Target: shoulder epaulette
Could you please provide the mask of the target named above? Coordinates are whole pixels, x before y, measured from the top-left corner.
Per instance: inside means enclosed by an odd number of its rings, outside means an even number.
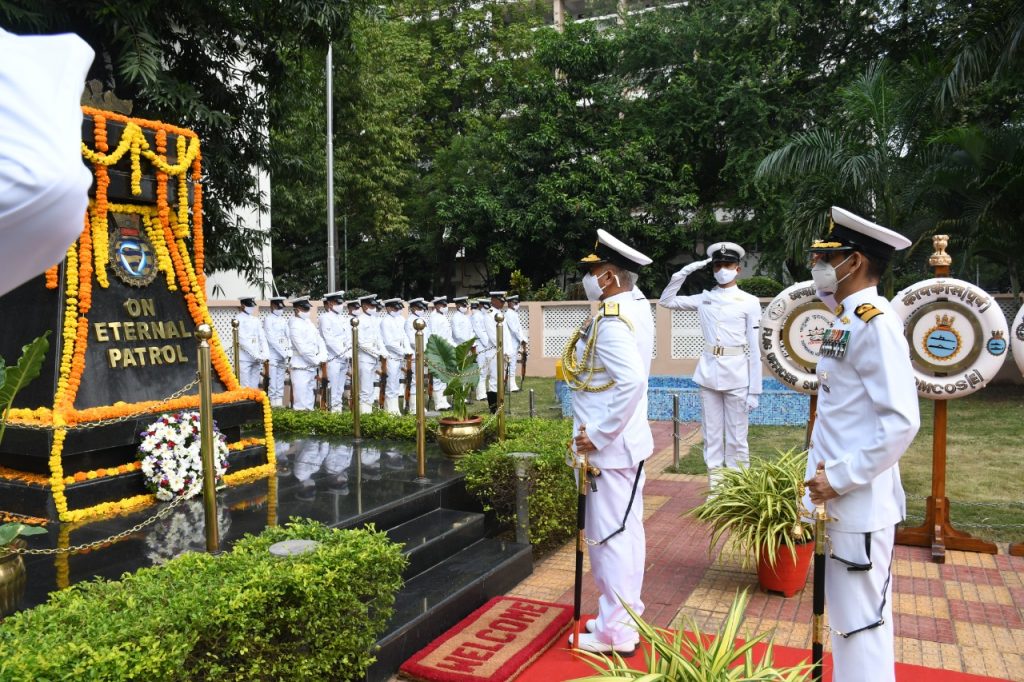
[[[618,317],[620,313],[619,312],[619,303],[615,302],[605,302],[603,305],[603,315],[607,317]]]
[[[855,313],[860,319],[866,323],[870,322],[876,316],[883,314],[883,311],[868,303],[864,303],[856,308]]]

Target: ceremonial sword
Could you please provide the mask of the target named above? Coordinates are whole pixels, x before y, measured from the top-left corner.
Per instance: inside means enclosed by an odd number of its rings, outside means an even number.
[[[585,539],[586,499],[588,492],[588,486],[595,493],[597,489],[595,479],[601,472],[597,467],[590,465],[588,455],[584,453],[580,454],[573,451],[573,441],[571,438],[567,445],[567,464],[578,471],[577,538],[576,544],[574,598],[573,635],[572,646],[579,649],[582,596],[583,570]],[[580,428],[581,433],[585,431],[585,426]]]

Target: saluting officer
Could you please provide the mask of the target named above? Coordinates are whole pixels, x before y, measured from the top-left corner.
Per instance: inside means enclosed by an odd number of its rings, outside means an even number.
[[[470,320],[476,340],[475,348],[476,354],[476,359],[479,369],[479,379],[476,389],[476,400],[483,400],[486,396],[486,389],[488,378],[487,352],[489,345],[486,327],[486,313],[483,306],[484,302],[478,298],[471,302],[471,309]]]
[[[319,327],[327,352],[327,377],[330,390],[330,411],[335,412],[342,412],[344,403],[344,390],[351,348],[351,330],[346,318],[340,313],[345,291],[337,291],[324,295],[323,308],[318,316]]]
[[[825,502],[828,515],[831,552],[826,564],[825,589],[836,682],[883,682],[895,680],[891,569],[896,525],[905,518],[905,497],[897,463],[915,437],[920,424],[918,398],[903,323],[876,289],[894,251],[910,247],[910,239],[838,207],[832,207],[833,230],[825,239],[812,243],[812,276],[820,298],[837,302],[835,321],[822,340],[816,371],[819,384],[817,415],[810,440],[807,470],[807,508]]]
[[[490,303],[491,307],[485,320],[488,343],[488,374],[487,397],[489,408],[493,415],[497,410],[497,380],[498,374],[497,341],[497,325],[495,317],[499,312],[505,315],[505,322],[503,326],[503,348],[505,377],[508,377],[508,369],[515,351],[511,334],[508,323],[508,312],[506,308],[506,291],[490,291]]]
[[[454,345],[458,345],[470,340],[475,340],[475,334],[473,328],[473,324],[469,312],[468,296],[460,296],[452,298],[452,302],[456,305],[456,310],[451,319],[451,332]],[[467,401],[472,402],[472,396],[467,396]]]
[[[590,463],[600,469],[595,491],[588,492],[585,523],[592,572],[600,594],[597,618],[586,623],[587,632],[580,635],[579,648],[589,652],[633,654],[640,638],[623,603],[642,616],[644,610],[641,594],[645,564],[645,535],[643,525],[644,461],[653,453],[653,437],[647,417],[648,403],[647,391],[654,340],[654,322],[649,303],[636,285],[638,269],[651,263],[651,259],[600,229],[594,252],[579,261],[586,274],[582,283],[590,301],[601,301],[597,314],[575,335],[563,354],[563,369],[573,393],[574,447],[577,454],[588,454]]]
[[[405,333],[402,312],[404,305],[400,298],[391,298],[383,302],[387,311],[387,316],[381,320],[381,337],[388,356],[388,374],[386,378],[385,393],[385,404],[384,409],[389,413],[397,415],[401,414],[399,403],[400,381],[406,366],[406,358],[413,353]]]
[[[696,310],[705,342],[693,378],[700,387],[702,407],[701,412],[705,462],[708,468],[711,487],[716,483],[722,467],[735,468],[746,466],[749,460],[748,433],[748,413],[757,407],[762,389],[762,370],[757,338],[761,312],[757,298],[739,289],[736,282],[745,252],[740,245],[729,242],[718,242],[707,249],[708,259],[689,264],[673,275],[658,303],[663,307],[676,310]],[[678,296],[677,292],[688,276],[711,263],[717,287],[692,296]]]
[[[310,318],[311,304],[307,295],[292,300],[294,315],[289,322],[289,330],[292,347],[291,368],[290,372],[292,381],[292,408],[299,410],[310,410],[314,408],[316,377],[322,363],[326,362],[328,357],[326,347],[322,338]]]
[[[516,382],[517,368],[521,358],[521,351],[525,345],[520,319],[518,313],[520,298],[517,293],[506,297],[508,313],[505,317],[514,346],[511,362],[509,368],[509,392],[516,392],[520,390]]]
[[[254,388],[260,388],[263,363],[268,359],[268,353],[267,342],[260,319],[257,315],[257,308],[255,298],[251,297],[240,298],[239,312],[235,318],[239,323],[238,331],[239,341],[239,361],[238,376],[240,384],[245,387]]]
[[[283,406],[284,386],[285,375],[292,352],[288,328],[288,321],[284,315],[284,297],[276,296],[270,298],[271,313],[263,318],[264,331],[269,351],[269,371],[268,396],[271,406]]]
[[[430,315],[428,324],[431,336],[438,336],[453,344],[452,329],[446,315],[448,307],[447,297],[439,296],[432,299],[433,311]],[[446,386],[439,377],[433,376],[433,395],[435,410],[447,409],[451,407],[444,393]]]

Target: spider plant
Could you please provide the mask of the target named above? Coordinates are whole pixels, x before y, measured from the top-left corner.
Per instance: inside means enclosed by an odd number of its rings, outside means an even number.
[[[807,451],[798,451],[794,448],[773,458],[753,457],[748,467],[724,470],[712,490],[708,500],[691,511],[692,515],[710,525],[712,532],[709,553],[728,533],[728,543],[740,553],[744,567],[757,564],[765,553],[770,564],[774,566],[780,549],[786,547],[795,558],[797,544],[811,539],[811,526],[800,518],[801,509],[798,499],[798,490],[805,476]]]
[[[617,654],[613,657],[586,652],[576,652],[599,674],[578,679],[571,682],[614,682],[619,681],[660,682],[802,682],[810,678],[810,665],[790,667],[773,665],[773,644],[770,633],[761,633],[743,641],[737,639],[743,623],[745,611],[749,598],[744,590],[735,597],[720,631],[713,635],[702,633],[694,620],[688,617],[685,630],[672,631],[651,626],[627,606],[624,605],[635,623],[641,638],[650,644],[650,650],[644,649],[644,665],[642,670],[633,670]],[[766,644],[766,649],[761,657],[754,656],[754,647],[760,643]]]

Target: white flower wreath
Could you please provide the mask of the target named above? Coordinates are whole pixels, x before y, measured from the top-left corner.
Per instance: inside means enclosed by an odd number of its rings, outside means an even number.
[[[139,449],[142,471],[146,479],[147,487],[155,493],[158,499],[167,501],[185,493],[189,498],[201,490],[202,470],[200,422],[199,412],[193,411],[163,415],[141,433],[142,439]],[[214,463],[218,484],[227,470],[228,451],[225,436],[214,428]]]

